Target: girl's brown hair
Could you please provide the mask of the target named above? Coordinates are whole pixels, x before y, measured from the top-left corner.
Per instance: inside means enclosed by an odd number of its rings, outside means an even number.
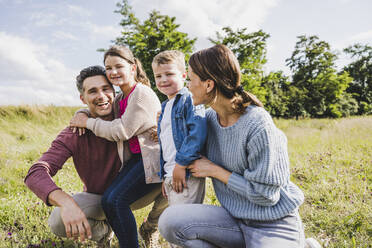
[[[231,50],[223,44],[219,44],[210,48],[199,51],[195,53],[190,57],[189,62],[193,72],[198,75],[201,81],[209,79],[215,82],[215,86],[211,93],[212,97],[212,102],[216,100],[217,92],[219,92],[228,99],[232,99],[232,106],[235,112],[242,114],[248,105],[252,104],[263,107],[263,104],[252,94],[244,90],[241,84],[241,75],[239,62]]]
[[[122,58],[128,62],[129,64],[133,64],[136,65],[137,71],[135,78],[134,78],[136,82],[139,82],[147,86],[151,87],[150,81],[147,76],[145,71],[144,70],[140,61],[135,57],[134,56],[130,49],[124,46],[114,45],[109,48],[104,54],[104,64],[105,62],[107,57],[110,56],[117,56]]]

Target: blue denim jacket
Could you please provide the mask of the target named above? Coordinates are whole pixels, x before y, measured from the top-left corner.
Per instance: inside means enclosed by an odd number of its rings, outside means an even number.
[[[179,165],[187,166],[195,160],[201,157],[201,153],[205,144],[207,133],[207,124],[205,114],[205,109],[203,105],[193,106],[191,93],[185,86],[176,95],[172,108],[171,119],[173,138],[177,152],[175,160]],[[163,178],[165,174],[164,167],[165,162],[163,158],[160,137],[161,130],[160,125],[163,115],[165,107],[168,101],[168,99],[162,103],[162,111],[158,121],[158,129],[157,129],[160,146],[160,150],[161,178]],[[189,175],[188,171],[186,175]]]

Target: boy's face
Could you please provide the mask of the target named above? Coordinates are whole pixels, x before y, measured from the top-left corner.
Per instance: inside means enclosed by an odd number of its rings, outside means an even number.
[[[184,83],[186,78],[186,72],[181,72],[180,70],[175,63],[161,64],[154,64],[153,62],[152,67],[156,84],[157,87],[160,92],[166,95],[167,95],[168,99],[170,99],[174,97],[178,92],[180,90],[184,87]]]

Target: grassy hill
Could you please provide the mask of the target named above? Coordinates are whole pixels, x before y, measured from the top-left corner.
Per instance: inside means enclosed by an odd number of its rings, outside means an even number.
[[[336,119],[275,120],[277,126],[285,132],[288,138],[289,149],[291,164],[292,180],[304,191],[306,199],[300,210],[305,227],[306,236],[316,238],[326,247],[372,247],[372,137],[372,116]],[[47,207],[29,190],[23,185],[23,180],[29,168],[48,148],[51,142],[62,129],[67,125],[76,108],[68,107],[42,106],[10,106],[0,108],[0,247],[74,247],[73,243],[65,239],[60,239],[51,234],[47,226],[47,221],[51,208]],[[64,168],[55,178],[58,185],[68,192],[80,192],[83,187],[73,167],[72,161],[69,160]],[[209,182],[206,203],[213,204],[218,204]],[[138,223],[141,223],[148,209],[135,212]],[[93,244],[89,242],[78,247],[89,247]]]

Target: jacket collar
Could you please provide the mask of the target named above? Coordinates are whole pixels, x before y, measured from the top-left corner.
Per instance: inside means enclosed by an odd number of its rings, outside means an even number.
[[[187,87],[183,87],[177,94],[178,95],[183,95],[188,92],[188,88]]]

